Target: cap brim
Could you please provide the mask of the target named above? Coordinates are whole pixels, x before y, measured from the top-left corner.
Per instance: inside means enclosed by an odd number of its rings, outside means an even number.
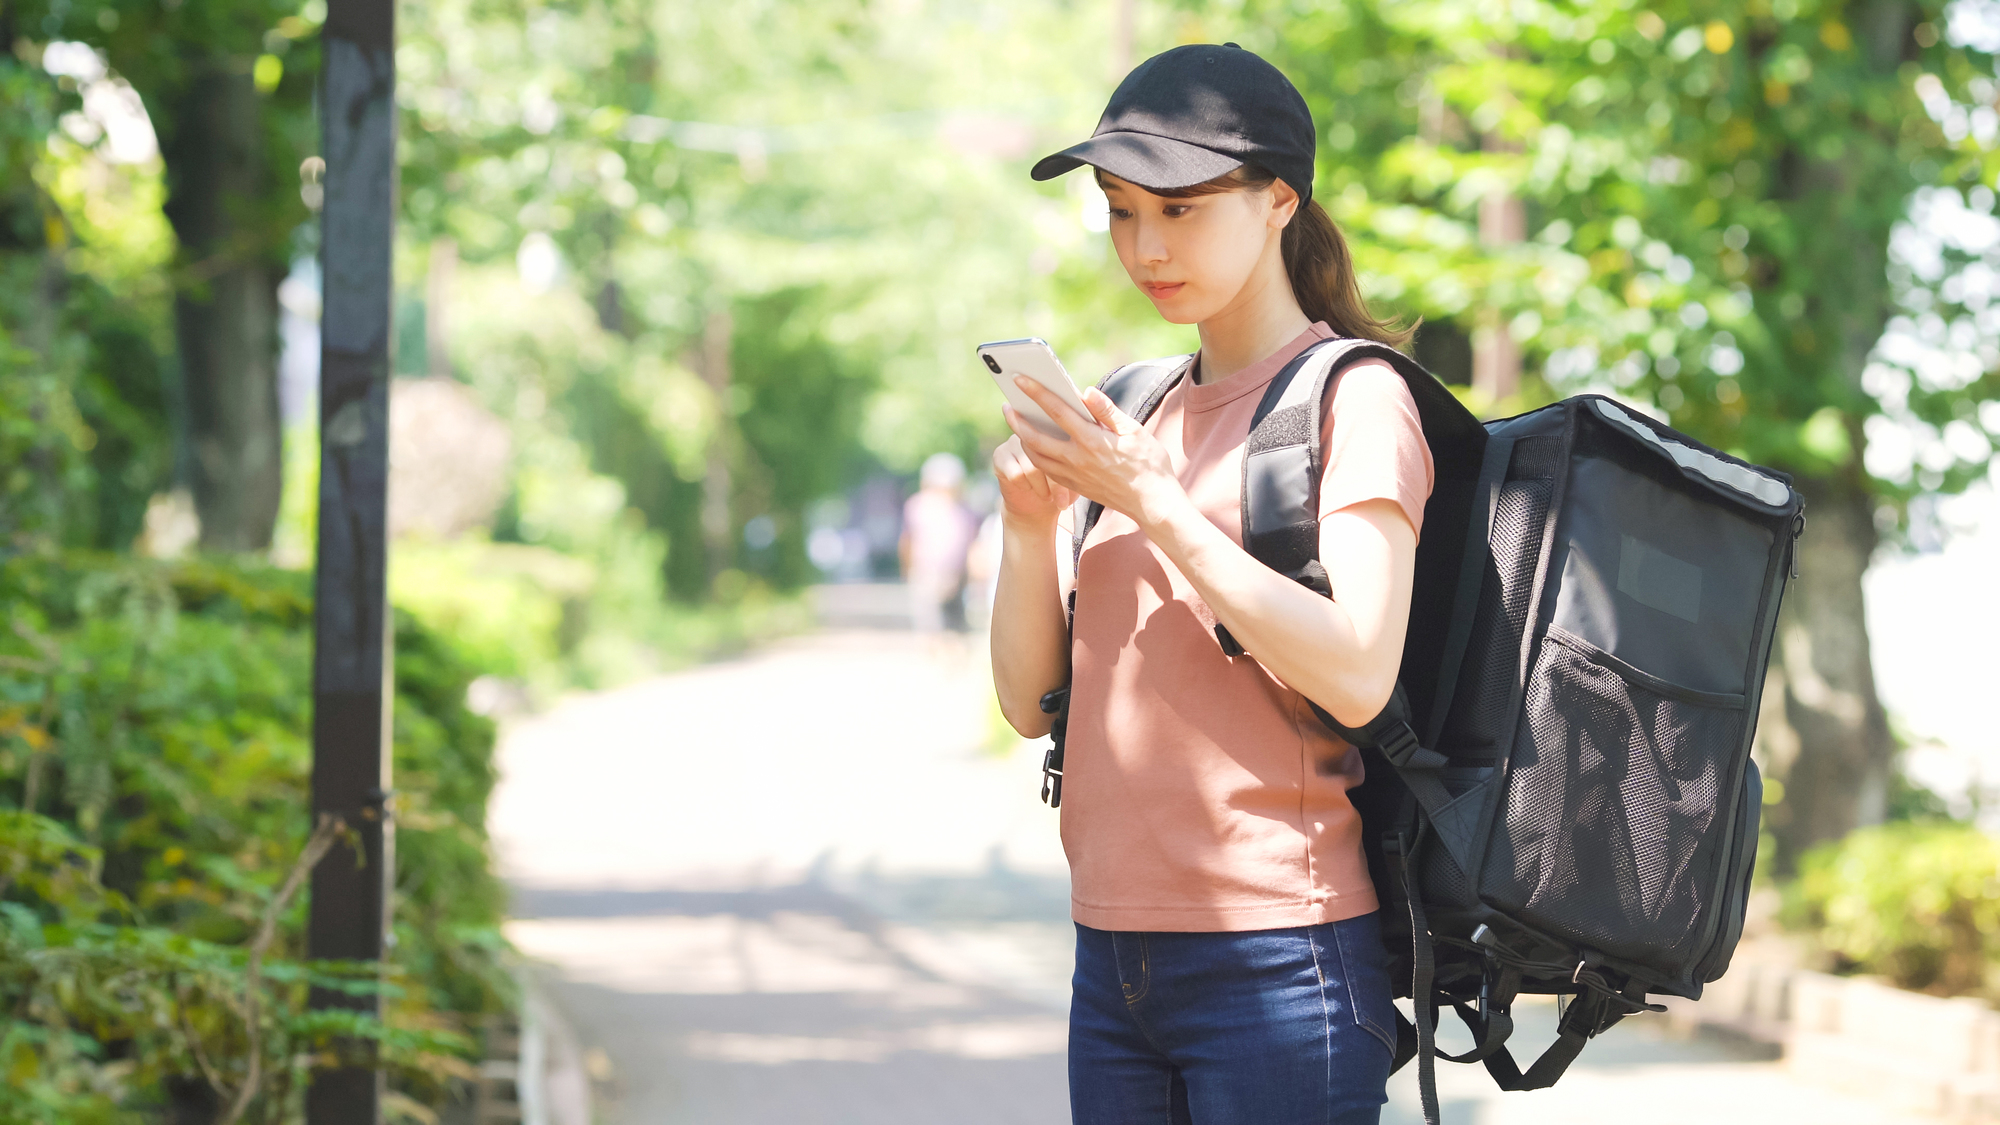
[[[1137,132],[1106,132],[1038,161],[1031,171],[1032,180],[1048,180],[1087,164],[1146,189],[1179,189],[1203,183],[1243,166],[1241,160],[1181,141]]]

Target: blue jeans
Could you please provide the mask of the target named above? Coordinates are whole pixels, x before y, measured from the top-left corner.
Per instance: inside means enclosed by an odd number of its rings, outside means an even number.
[[[1309,927],[1245,932],[1185,933],[1108,932],[1079,925],[1068,1058],[1073,1123],[1082,1125],[1377,1125],[1393,1055],[1395,1022],[1377,916],[1373,915]]]

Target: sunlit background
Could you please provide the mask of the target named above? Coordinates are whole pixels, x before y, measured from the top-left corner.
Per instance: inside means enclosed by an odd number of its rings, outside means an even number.
[[[1754,0],[1693,4],[1328,0],[757,0],[438,0],[400,14],[390,523],[397,644],[398,989],[382,1032],[394,1120],[476,1122],[505,1100],[539,1122],[1062,1121],[1068,890],[1053,814],[1035,800],[1041,749],[1005,728],[985,677],[983,540],[950,630],[925,632],[903,581],[904,506],[933,454],[970,467],[958,498],[974,527],[996,502],[985,458],[1006,432],[975,343],[1037,334],[1086,382],[1121,363],[1194,347],[1123,280],[1090,179],[1027,180],[1033,159],[1082,138],[1129,66],[1176,43],[1238,41],[1283,67],[1321,123],[1317,197],[1346,231],[1375,307],[1421,322],[1415,354],[1489,418],[1586,391],[1614,395],[1718,447],[1797,476],[1811,520],[1760,722],[1767,805],[1753,933],[1712,999],[1618,1028],[1554,1092],[1499,1096],[1478,1068],[1449,1068],[1447,1121],[1920,1121],[2000,1112],[2000,738],[1989,715],[1999,622],[2000,444],[2000,4]],[[234,1099],[255,1039],[272,1062],[244,1120],[292,1121],[317,1028],[303,1012],[302,910],[278,911],[273,982],[246,985],[243,952],[303,841],[318,438],[321,177],[313,101],[325,0],[0,0],[0,817],[0,999],[22,1014],[0,1036],[0,1119],[107,1122]],[[242,992],[262,986],[282,1018],[246,1032]],[[1419,1120],[1405,1074],[1384,1120]]]

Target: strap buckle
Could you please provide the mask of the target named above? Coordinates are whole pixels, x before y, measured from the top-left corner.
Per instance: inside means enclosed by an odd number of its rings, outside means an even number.
[[[1060,807],[1063,771],[1057,763],[1055,746],[1051,746],[1046,752],[1042,768],[1043,778],[1041,792],[1041,800],[1053,808]]]
[[[1433,768],[1446,762],[1443,757],[1425,749],[1417,735],[1407,722],[1397,721],[1388,726],[1376,740],[1376,746],[1392,764],[1400,768]]]

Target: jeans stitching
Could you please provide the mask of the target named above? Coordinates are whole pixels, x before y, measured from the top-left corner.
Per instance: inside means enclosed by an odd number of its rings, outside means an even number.
[[[1307,944],[1312,955],[1315,970],[1319,983],[1319,993],[1322,1005],[1326,1066],[1324,1085],[1327,1094],[1325,1119],[1330,1123],[1332,1115],[1333,1061],[1333,1033],[1330,1006],[1326,995],[1327,983],[1326,974],[1320,958],[1320,945],[1315,927],[1308,927],[1306,931]]]
[[[1135,1005],[1145,998],[1150,989],[1149,951],[1145,933],[1138,933],[1140,948],[1140,958],[1139,971],[1140,981],[1137,992],[1126,997],[1128,1008]]]
[[[1393,1058],[1396,1050],[1395,1040],[1392,1034],[1373,1019],[1365,1015],[1356,995],[1353,974],[1348,966],[1347,941],[1339,923],[1333,923],[1334,935],[1342,963],[1342,973],[1356,1024],[1367,1030],[1386,1046]]]

